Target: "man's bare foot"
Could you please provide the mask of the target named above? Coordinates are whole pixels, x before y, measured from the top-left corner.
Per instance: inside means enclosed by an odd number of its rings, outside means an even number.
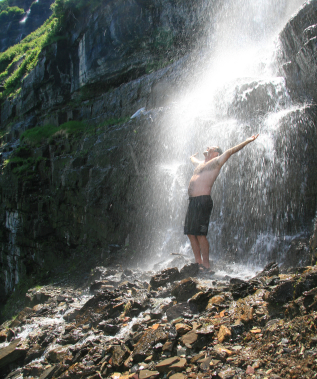
[[[211,275],[215,273],[216,272],[212,270],[211,267],[206,267],[202,265],[199,265],[199,269],[201,273],[211,274]]]

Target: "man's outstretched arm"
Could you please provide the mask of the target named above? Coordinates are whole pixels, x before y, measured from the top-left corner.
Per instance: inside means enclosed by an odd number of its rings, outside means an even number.
[[[217,158],[217,166],[218,164],[221,168],[225,162],[234,154],[242,149],[248,144],[254,141],[259,135],[259,134],[256,135],[251,136],[253,137],[248,138],[243,142],[225,151],[222,155]]]
[[[198,160],[196,157],[196,155],[199,153],[197,153],[193,154],[190,158],[191,162],[196,165],[203,163],[203,161]]]

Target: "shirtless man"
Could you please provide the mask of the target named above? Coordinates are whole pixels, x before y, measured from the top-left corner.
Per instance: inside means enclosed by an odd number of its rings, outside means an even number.
[[[199,153],[194,154],[190,158],[193,164],[197,165],[191,178],[188,189],[189,199],[189,204],[185,221],[184,232],[189,238],[195,258],[195,262],[201,264],[208,269],[210,268],[209,259],[209,244],[206,237],[208,230],[209,219],[213,205],[210,193],[213,185],[219,174],[221,168],[233,154],[244,148],[248,144],[252,142],[260,135],[258,134],[249,138],[245,141],[238,145],[229,149],[223,153],[219,147],[207,147],[207,150],[203,153],[205,157],[205,161],[200,161],[194,157]]]

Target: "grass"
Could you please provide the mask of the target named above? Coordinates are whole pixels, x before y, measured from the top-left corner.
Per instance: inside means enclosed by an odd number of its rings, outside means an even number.
[[[39,56],[43,48],[64,37],[59,34],[59,22],[57,18],[52,15],[42,26],[22,40],[20,43],[11,47],[4,52],[0,54],[0,82],[4,86],[4,90],[0,95],[0,100],[16,94],[20,88],[23,80],[37,64]]]

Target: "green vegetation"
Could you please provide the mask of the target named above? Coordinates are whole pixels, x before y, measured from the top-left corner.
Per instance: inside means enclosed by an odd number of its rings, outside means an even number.
[[[24,132],[21,136],[21,141],[31,146],[39,146],[42,142],[46,143],[51,141],[54,137],[65,136],[69,137],[84,133],[87,134],[94,134],[97,129],[101,132],[103,128],[124,123],[130,118],[108,118],[104,123],[97,127],[80,121],[70,121],[63,124],[58,127],[51,125],[38,126],[28,130]]]
[[[11,47],[4,52],[0,54],[0,80],[5,88],[3,93],[0,95],[0,99],[5,98],[16,92],[21,87],[21,83],[24,77],[34,68],[38,61],[38,57],[43,48],[49,45],[55,41],[62,38],[58,33],[59,24],[58,19],[52,16],[39,28],[25,38],[18,44]]]
[[[28,75],[31,70],[35,67],[38,61],[39,55],[44,48],[61,39],[65,38],[65,32],[66,20],[70,13],[74,14],[80,11],[84,6],[95,7],[101,3],[96,0],[91,1],[81,0],[57,0],[52,5],[53,14],[42,26],[22,40],[20,43],[11,47],[4,52],[0,54],[0,83],[4,86],[4,90],[0,95],[0,100],[16,94],[19,92],[24,77]],[[25,11],[17,7],[12,7],[8,6],[14,1],[6,1],[1,4],[0,21],[9,20],[20,18]]]
[[[9,21],[19,21],[25,13],[24,10],[18,7],[14,6],[15,7],[9,7],[4,10],[0,12],[0,24],[2,25],[8,22]]]

